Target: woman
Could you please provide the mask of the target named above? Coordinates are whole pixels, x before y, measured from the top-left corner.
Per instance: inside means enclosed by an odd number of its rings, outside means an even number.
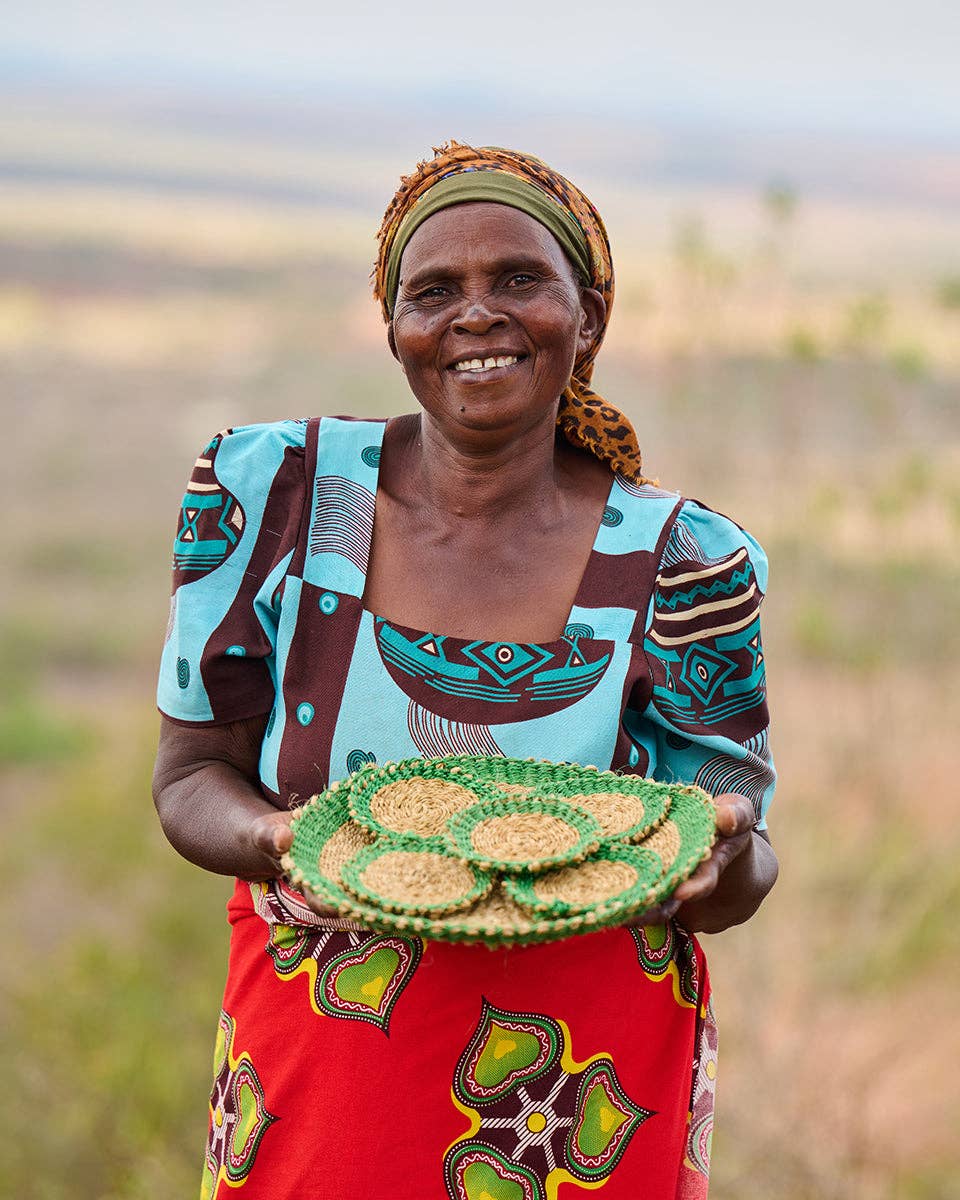
[[[216,1051],[204,1196],[242,1185],[256,1200],[301,1197],[555,1197],[603,1182],[608,1199],[705,1196],[717,1047],[706,966],[692,930],[716,931],[750,918],[775,880],[777,861],[759,824],[773,788],[758,611],[766,576],[762,550],[734,523],[643,480],[633,428],[587,386],[614,299],[612,267],[603,222],[581,192],[537,160],[509,151],[450,144],[404,180],[384,219],[374,285],[388,324],[388,341],[421,411],[385,422],[327,418],[239,428],[217,435],[197,458],[175,544],[175,593],[158,694],[163,722],[154,793],[165,833],[182,855],[209,870],[235,875],[230,965]],[[539,946],[495,950],[376,934],[341,919],[280,881],[279,856],[290,846],[290,808],[364,763],[457,752],[534,756],[698,782],[717,795],[719,839],[711,857],[665,906],[624,927]]]

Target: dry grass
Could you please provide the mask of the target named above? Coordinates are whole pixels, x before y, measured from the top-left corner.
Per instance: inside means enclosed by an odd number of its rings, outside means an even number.
[[[655,474],[737,517],[766,543],[773,563],[765,632],[781,789],[770,821],[783,875],[766,908],[745,928],[709,940],[723,1045],[714,1193],[723,1200],[941,1200],[954,1195],[960,1040],[951,1006],[960,977],[957,766],[960,519],[957,440],[960,314],[939,298],[938,279],[956,268],[957,220],[950,215],[806,201],[779,235],[755,197],[610,190],[610,218],[620,273],[620,307],[598,382],[636,417]],[[0,199],[0,390],[8,439],[2,490],[7,588],[0,604],[2,798],[11,831],[1,855],[18,915],[0,976],[13,1001],[3,1048],[16,1104],[10,1144],[24,1146],[0,1172],[9,1194],[123,1198],[193,1187],[203,1133],[205,1055],[219,998],[225,935],[217,908],[224,887],[176,861],[160,842],[148,797],[154,663],[166,615],[168,545],[182,481],[203,439],[224,425],[315,412],[395,413],[409,406],[365,285],[376,213],[126,191],[10,185]],[[171,970],[188,993],[176,1027],[157,1006],[150,988],[168,992]],[[193,169],[217,148],[168,144],[151,153]],[[676,232],[694,207],[711,218],[698,237]],[[376,163],[357,162],[363,188],[392,177]],[[304,164],[278,151],[270,170],[293,179]],[[103,1045],[103,1021],[115,1023],[115,1038]]]

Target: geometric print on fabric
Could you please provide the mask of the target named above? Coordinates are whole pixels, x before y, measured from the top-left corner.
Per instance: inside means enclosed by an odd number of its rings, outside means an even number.
[[[422,940],[395,935],[380,936],[366,932],[308,929],[278,923],[271,925],[266,950],[271,956],[278,978],[288,980],[304,972],[309,977],[311,1006],[317,1014],[373,1024],[389,1037],[390,1016],[401,994],[412,978],[422,956]]]
[[[687,1146],[677,1196],[678,1200],[706,1200],[708,1191],[718,1057],[718,1036],[712,997],[699,1015],[697,1048],[692,1070],[693,1078]]]
[[[250,1055],[245,1051],[237,1057],[235,1050],[236,1021],[225,1011],[221,1009],[214,1058],[214,1078],[210,1101],[210,1122],[200,1200],[212,1200],[224,1179],[231,1188],[243,1184],[252,1170],[260,1144],[269,1127],[278,1119],[267,1110],[264,1091]]]
[[[441,717],[411,700],[408,705],[407,727],[411,737],[419,752],[425,757],[442,757],[446,755],[478,755],[503,756],[504,752],[496,742],[488,726],[449,720]]]
[[[568,631],[557,642],[540,644],[462,639],[393,625],[379,617],[374,620],[375,639],[382,660],[393,680],[410,699],[441,717],[468,725],[487,725],[521,721],[557,713],[584,698],[600,683],[612,659],[613,643],[587,638],[577,630]]]
[[[642,927],[631,927],[630,932],[636,944],[639,962],[649,980],[656,981],[671,978],[675,1002],[683,1008],[697,1008],[699,985],[697,960],[693,936],[672,921],[661,924]]]
[[[471,1122],[469,1129],[449,1147],[444,1159],[445,1182],[450,1200],[501,1200],[555,1200],[560,1183],[598,1186],[615,1170],[637,1128],[655,1113],[636,1104],[623,1092],[610,1056],[600,1052],[581,1064],[573,1059],[569,1030],[563,1022],[541,1014],[500,1009],[483,999],[479,1023],[456,1067],[451,1095],[454,1104]]]
[[[316,478],[313,510],[310,528],[309,547],[311,554],[334,553],[342,555],[348,559],[362,572],[366,572],[373,533],[375,502],[374,495],[369,489],[342,476],[325,475]]]
[[[763,597],[747,549],[743,547],[710,565],[686,562],[661,570],[657,577],[652,623],[644,641],[653,674],[655,704],[664,717],[679,729],[709,731],[710,727],[758,709],[766,725],[764,657],[760,639],[759,609]],[[756,732],[747,717],[747,735]]]
[[[709,759],[699,768],[693,781],[698,786],[715,796],[727,793],[735,793],[751,800],[758,815],[764,795],[775,778],[775,772],[768,762],[748,750],[743,760],[734,759],[728,754],[720,754]]]
[[[236,547],[244,528],[245,518],[241,505],[220,483],[215,474],[215,459],[223,438],[231,430],[226,430],[214,437],[197,459],[181,505],[180,520],[174,544],[173,562],[177,584],[188,581],[183,575],[193,578],[206,574],[223,564]]]

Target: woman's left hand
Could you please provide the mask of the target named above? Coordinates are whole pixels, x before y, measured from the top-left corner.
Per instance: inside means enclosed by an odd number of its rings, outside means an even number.
[[[710,854],[687,880],[680,884],[674,893],[673,899],[683,904],[701,901],[713,894],[719,884],[721,876],[734,860],[746,850],[752,841],[752,833],[757,819],[751,800],[736,794],[723,794],[715,797],[717,839]]]
[[[754,913],[775,882],[778,871],[776,856],[765,835],[755,830],[756,816],[751,800],[736,794],[723,794],[715,797],[717,838],[710,854],[687,880],[678,886],[670,900],[629,920],[628,925],[655,925],[673,917],[692,932],[717,932],[745,921]]]

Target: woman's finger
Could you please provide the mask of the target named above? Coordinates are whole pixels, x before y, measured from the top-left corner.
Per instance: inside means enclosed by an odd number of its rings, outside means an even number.
[[[273,858],[277,858],[288,850],[292,844],[293,834],[290,825],[292,813],[279,812],[269,813],[255,819],[251,827],[251,839],[256,848]]]
[[[752,802],[745,797],[731,793],[715,796],[714,801],[716,808],[716,825],[718,833],[721,837],[736,837],[750,831],[755,827],[757,820]]]

